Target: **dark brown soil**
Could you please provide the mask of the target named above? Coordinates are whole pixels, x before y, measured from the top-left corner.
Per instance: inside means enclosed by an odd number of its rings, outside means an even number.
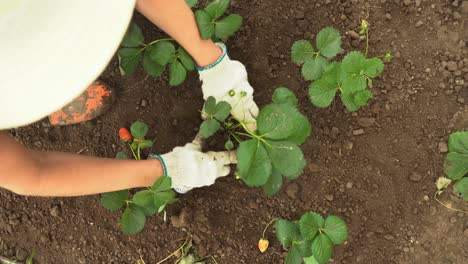
[[[181,197],[168,211],[168,221],[164,222],[161,216],[151,217],[143,233],[133,236],[124,236],[118,229],[118,213],[111,213],[100,206],[99,196],[72,198],[37,198],[17,196],[4,190],[0,190],[0,256],[11,257],[35,250],[37,263],[135,263],[140,256],[148,263],[156,263],[178,247],[187,234],[191,234],[201,255],[213,255],[219,263],[281,263],[285,252],[275,239],[272,229],[267,233],[272,247],[262,255],[256,246],[265,223],[275,217],[298,219],[302,213],[310,210],[342,216],[350,226],[349,238],[345,245],[336,247],[333,256],[334,263],[410,263],[459,264],[468,263],[468,216],[443,208],[433,199],[435,179],[443,175],[444,155],[439,146],[455,130],[468,130],[468,59],[466,53],[468,1],[456,0],[324,0],[260,1],[233,0],[231,9],[246,18],[242,31],[228,41],[231,57],[246,63],[251,83],[256,89],[255,99],[261,106],[269,102],[273,89],[279,86],[289,87],[299,96],[301,108],[313,125],[312,135],[302,148],[309,164],[302,178],[286,184],[275,198],[267,198],[261,190],[249,188],[232,176],[217,181],[215,185],[195,190]],[[119,98],[110,111],[96,121],[65,127],[50,127],[46,120],[11,132],[17,139],[33,149],[56,150],[112,158],[123,146],[117,135],[117,129],[139,119],[151,125],[151,135],[156,143],[153,152],[164,153],[191,140],[201,122],[198,111],[203,103],[197,74],[193,72],[182,86],[170,89],[165,78],[147,78],[141,69],[129,78],[121,78],[115,58],[100,78],[117,89]],[[290,48],[295,39],[312,38],[322,27],[333,26],[343,33],[358,29],[361,18],[366,18],[371,26],[371,55],[379,55],[390,49],[395,55],[394,61],[388,64],[382,77],[375,81],[374,98],[369,106],[354,114],[347,112],[338,100],[329,110],[312,107],[307,97],[307,83],[300,77],[300,69],[290,62]],[[161,33],[140,15],[136,15],[137,22],[142,25],[147,39],[158,37]],[[349,37],[343,40],[345,50],[364,49],[364,42],[351,44]],[[440,198],[446,202],[457,202],[448,193]],[[456,68],[449,71],[446,66],[453,61]],[[359,129],[365,130],[360,136],[352,133]]]

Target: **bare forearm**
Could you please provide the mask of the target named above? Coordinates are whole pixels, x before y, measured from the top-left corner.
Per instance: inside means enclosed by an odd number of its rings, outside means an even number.
[[[193,13],[184,0],[137,0],[137,10],[157,26],[168,34],[178,42],[195,60],[199,66],[205,66],[210,64],[216,60],[221,54],[221,50],[210,40],[202,40],[199,33],[194,14]]]
[[[56,152],[36,152],[36,156],[40,156],[40,168],[37,180],[37,189],[34,187],[28,195],[45,196],[76,196],[101,193],[125,189],[150,186],[156,178],[163,175],[163,171],[159,160],[146,160],[142,161],[128,160],[118,160],[92,157]]]
[[[156,160],[135,161],[129,160],[117,160],[84,156],[59,152],[43,152],[28,150],[4,132],[0,132],[0,179],[0,187],[5,188],[19,194],[41,196],[74,196],[94,194],[151,185],[157,177],[163,176],[163,172],[160,162]]]

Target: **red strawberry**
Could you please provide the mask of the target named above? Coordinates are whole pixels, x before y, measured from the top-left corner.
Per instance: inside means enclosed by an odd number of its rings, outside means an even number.
[[[120,139],[124,141],[128,141],[132,139],[132,136],[130,132],[127,128],[120,128],[119,131],[119,135]]]

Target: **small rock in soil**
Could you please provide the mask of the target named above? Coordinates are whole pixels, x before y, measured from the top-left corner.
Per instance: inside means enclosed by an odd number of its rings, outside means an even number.
[[[346,185],[346,188],[351,189],[353,187],[353,183],[352,182],[348,182]]]
[[[50,240],[48,236],[43,234],[43,235],[40,236],[40,242],[46,244],[47,242],[48,244]]]
[[[368,127],[372,126],[375,122],[376,119],[374,118],[370,118],[362,117],[364,118],[359,118],[357,121],[358,124],[362,127]]]
[[[293,199],[297,198],[297,195],[299,191],[299,185],[297,183],[293,182],[294,183],[289,184],[286,189],[286,193],[289,197]]]
[[[387,240],[393,240],[394,238],[394,236],[390,234],[387,234],[383,237]]]
[[[354,143],[350,141],[345,141],[343,145],[344,149],[349,151],[353,149]]]
[[[450,220],[451,223],[456,223],[457,222],[457,218],[455,217],[451,217]]]
[[[143,99],[142,99],[140,104],[142,107],[146,107],[148,103],[147,100]]]
[[[320,167],[319,165],[314,163],[310,163],[308,166],[309,172],[313,173],[317,173],[320,172]]]
[[[50,210],[49,212],[51,216],[56,217],[58,217],[60,213],[60,210],[58,206],[53,206]]]
[[[414,172],[409,176],[411,177],[409,177],[411,181],[415,182],[419,182],[422,178],[422,176],[418,173]]]
[[[334,200],[334,196],[332,194],[328,194],[324,196],[326,197],[325,198],[329,201],[330,201],[330,202]]]
[[[455,71],[459,68],[458,67],[457,63],[453,61],[449,61],[448,63],[447,61],[447,69],[450,71]]]
[[[178,216],[171,216],[171,224],[175,227],[177,228],[186,227],[188,226],[191,220],[192,216],[190,209],[186,207],[184,207]]]
[[[448,152],[448,148],[447,143],[443,142],[439,142],[438,145],[439,152],[444,153]]]
[[[356,129],[358,130],[354,130],[353,133],[354,137],[355,136],[364,134],[364,130],[362,129]]]
[[[355,40],[359,40],[360,38],[359,34],[354,31],[348,31],[347,33],[350,38]]]

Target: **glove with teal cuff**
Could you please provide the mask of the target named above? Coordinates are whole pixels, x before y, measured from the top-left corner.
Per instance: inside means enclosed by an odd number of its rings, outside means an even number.
[[[182,147],[177,147],[167,154],[159,155],[152,154],[149,158],[155,158],[160,160],[164,170],[164,176],[169,176],[172,181],[172,188],[179,193],[185,193],[191,189],[210,185],[214,184],[215,180],[220,177],[228,175],[230,171],[230,164],[237,163],[235,151],[209,152],[205,153],[201,152],[201,137],[197,136],[194,141],[191,142]]]
[[[254,90],[248,81],[247,72],[245,66],[238,61],[231,60],[228,55],[226,46],[222,43],[216,43],[223,51],[221,57],[214,63],[206,67],[198,68],[200,79],[203,83],[202,88],[204,100],[207,100],[208,97],[213,96],[218,101],[227,101],[232,107],[231,114],[237,119],[246,123],[247,127],[252,131],[256,131],[256,120],[259,110],[253,98],[253,92]]]

